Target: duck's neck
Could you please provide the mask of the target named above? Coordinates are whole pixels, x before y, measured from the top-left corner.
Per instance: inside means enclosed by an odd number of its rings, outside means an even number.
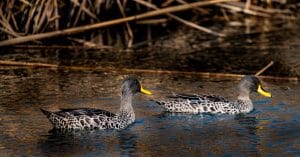
[[[248,93],[246,94],[240,94],[238,97],[238,102],[240,110],[242,113],[246,113],[251,111],[252,109],[253,111],[253,104]]]
[[[118,113],[119,116],[125,119],[133,119],[134,121],[135,116],[134,111],[132,106],[132,102],[133,96],[132,94],[122,94],[121,99],[120,109]]]

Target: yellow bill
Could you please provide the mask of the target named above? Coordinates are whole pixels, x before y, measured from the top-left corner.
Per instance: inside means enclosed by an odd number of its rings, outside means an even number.
[[[147,94],[150,95],[153,93],[151,92],[150,91],[145,89],[141,86],[141,90],[140,88],[141,93]]]
[[[268,92],[263,89],[259,83],[258,87],[257,92],[266,97],[272,97],[271,93]]]

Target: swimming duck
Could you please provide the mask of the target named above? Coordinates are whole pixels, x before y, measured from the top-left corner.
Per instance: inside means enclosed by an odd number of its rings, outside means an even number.
[[[247,113],[254,109],[252,102],[249,95],[253,92],[257,92],[266,97],[271,97],[271,93],[267,92],[263,89],[259,80],[257,77],[247,75],[241,79],[238,85],[237,90],[239,94],[238,98],[234,101],[230,101],[223,97],[215,95],[209,95],[203,94],[199,95],[177,94],[173,96],[168,97],[172,100],[164,101],[155,101],[164,107],[166,111],[171,112],[180,112],[197,114],[198,113],[213,113],[211,114],[223,113],[230,114]]]
[[[151,92],[143,88],[137,78],[130,76],[123,81],[121,88],[121,100],[120,107],[119,111],[115,114],[105,110],[99,109],[86,108],[72,109],[62,109],[58,112],[52,112],[41,109],[41,110],[47,117],[52,124],[54,129],[71,130],[79,130],[110,129],[122,129],[126,127],[130,124],[134,122],[135,118],[135,114],[132,105],[132,100],[135,94],[138,93],[148,94],[152,94]]]

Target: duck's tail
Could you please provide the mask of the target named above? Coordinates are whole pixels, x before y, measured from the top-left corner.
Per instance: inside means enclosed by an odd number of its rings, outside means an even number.
[[[50,121],[54,128],[59,128],[61,125],[61,121],[63,121],[62,117],[58,115],[55,113],[42,109],[39,110],[41,110],[43,114],[45,114],[49,121]]]
[[[51,112],[43,109],[40,109],[43,113],[44,114],[48,117],[46,118],[49,118],[51,114]]]

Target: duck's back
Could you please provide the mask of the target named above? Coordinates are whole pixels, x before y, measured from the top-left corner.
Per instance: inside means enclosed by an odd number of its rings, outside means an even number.
[[[55,113],[57,114],[65,117],[70,116],[75,116],[73,117],[82,116],[87,116],[91,117],[95,116],[99,116],[102,115],[100,116],[114,117],[115,115],[114,113],[104,110],[100,109],[84,108],[78,108],[76,109],[60,109],[60,111]]]

